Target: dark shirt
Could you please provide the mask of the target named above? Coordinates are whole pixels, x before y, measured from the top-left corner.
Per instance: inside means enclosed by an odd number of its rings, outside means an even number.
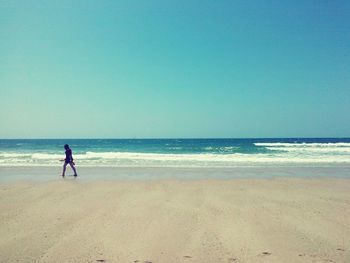
[[[73,161],[72,153],[71,149],[69,149],[65,151],[66,156],[65,161],[67,163],[69,163]]]

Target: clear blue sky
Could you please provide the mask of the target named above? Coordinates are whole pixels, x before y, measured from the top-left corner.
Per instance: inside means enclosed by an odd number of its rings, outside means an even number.
[[[243,137],[350,137],[350,1],[294,1],[207,1],[203,0],[197,1],[129,1],[12,1],[1,0],[0,8],[0,138],[100,138]]]

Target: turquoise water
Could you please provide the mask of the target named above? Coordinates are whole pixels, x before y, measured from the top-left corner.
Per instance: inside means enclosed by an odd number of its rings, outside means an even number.
[[[8,140],[0,140],[0,166],[61,166],[59,159],[64,158],[64,152],[63,145],[67,143],[72,148],[75,161],[78,166],[135,167],[226,167],[251,166],[350,166],[350,138],[282,138],[268,139],[64,139]]]

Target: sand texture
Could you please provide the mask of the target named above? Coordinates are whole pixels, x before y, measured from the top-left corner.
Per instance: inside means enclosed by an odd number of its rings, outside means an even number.
[[[326,262],[350,263],[350,179],[251,179],[182,181],[160,180],[143,182],[139,181],[85,182],[68,178],[51,182],[17,182],[0,185],[0,262],[129,262],[133,263],[158,262]]]

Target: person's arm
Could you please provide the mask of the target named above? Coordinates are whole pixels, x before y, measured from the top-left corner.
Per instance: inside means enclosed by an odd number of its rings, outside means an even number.
[[[75,164],[73,158],[72,151],[70,151],[71,163],[73,163],[74,166]]]
[[[69,160],[69,156],[67,152],[68,151],[65,152],[66,158],[64,159],[59,160],[62,161],[67,161],[68,158]]]
[[[71,151],[70,149],[70,160],[73,161],[72,149]]]

